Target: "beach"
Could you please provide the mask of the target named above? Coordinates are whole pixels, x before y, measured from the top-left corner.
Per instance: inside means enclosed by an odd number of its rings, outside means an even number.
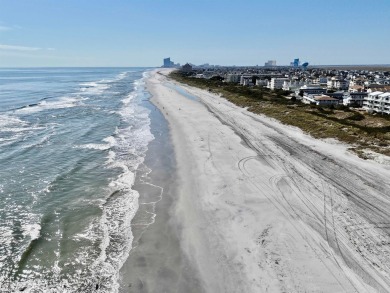
[[[390,241],[388,224],[390,203],[388,198],[390,166],[369,160],[362,160],[348,150],[348,146],[333,140],[316,140],[297,129],[261,115],[256,115],[236,106],[214,94],[174,82],[167,77],[169,70],[154,70],[146,81],[146,86],[152,97],[151,101],[163,114],[169,125],[169,132],[174,151],[176,171],[171,186],[169,209],[159,227],[168,227],[172,237],[160,238],[165,245],[174,238],[176,256],[179,261],[162,265],[172,270],[175,282],[161,290],[130,286],[130,292],[183,292],[176,284],[187,284],[187,292],[388,292],[390,288]],[[170,259],[171,244],[154,252],[166,259]],[[164,283],[164,274],[160,275],[160,279],[155,279],[155,288]],[[153,239],[167,234],[159,230]],[[186,278],[176,274],[180,271],[188,272]]]

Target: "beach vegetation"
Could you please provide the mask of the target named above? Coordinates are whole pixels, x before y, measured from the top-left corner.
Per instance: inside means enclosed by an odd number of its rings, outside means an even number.
[[[214,76],[210,78],[210,80],[222,82],[224,79],[223,77],[219,76]]]
[[[390,115],[373,115],[359,109],[355,109],[340,105],[331,107],[311,105],[304,104],[292,98],[287,98],[289,92],[279,91],[272,91],[267,88],[242,86],[235,83],[224,83],[223,81],[215,79],[201,79],[189,77],[181,74],[180,72],[175,71],[170,74],[170,77],[180,82],[196,87],[211,91],[223,97],[241,107],[245,107],[250,111],[258,114],[262,114],[276,119],[283,123],[298,127],[307,133],[317,138],[335,138],[342,142],[345,142],[351,145],[351,150],[355,151],[359,156],[364,156],[364,150],[368,150],[387,155],[390,155]]]

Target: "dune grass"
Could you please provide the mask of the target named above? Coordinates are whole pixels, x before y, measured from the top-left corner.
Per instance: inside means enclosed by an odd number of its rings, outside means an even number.
[[[351,145],[351,149],[361,157],[366,158],[366,150],[372,151],[390,156],[390,115],[368,114],[361,110],[355,109],[350,109],[345,107],[327,108],[305,104],[287,99],[284,91],[272,91],[266,88],[256,87],[247,87],[231,83],[224,83],[216,79],[198,79],[184,75],[177,71],[173,71],[170,75],[172,79],[189,85],[207,90],[221,95],[228,100],[239,106],[248,108],[248,110],[254,113],[261,114],[274,118],[286,124],[298,127],[307,133],[317,138],[333,138]]]

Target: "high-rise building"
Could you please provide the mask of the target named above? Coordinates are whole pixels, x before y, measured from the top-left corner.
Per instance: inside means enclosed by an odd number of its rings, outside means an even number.
[[[164,58],[163,61],[163,67],[169,68],[173,67],[174,64],[175,63],[170,60],[170,57],[166,58]]]
[[[276,60],[269,60],[267,63],[266,61],[264,66],[267,67],[272,67],[276,66]]]
[[[300,63],[299,58],[295,58],[297,59],[294,59],[293,63],[293,67],[299,67]]]

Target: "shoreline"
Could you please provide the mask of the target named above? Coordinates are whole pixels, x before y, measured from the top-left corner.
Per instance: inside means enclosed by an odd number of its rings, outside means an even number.
[[[385,291],[389,289],[388,271],[382,266],[379,270],[369,262],[379,258],[382,264],[387,264],[386,247],[370,247],[369,242],[389,239],[386,229],[374,224],[386,220],[387,214],[371,213],[359,199],[363,197],[378,208],[387,207],[389,203],[386,193],[389,188],[388,184],[380,185],[389,176],[389,168],[359,158],[347,152],[347,145],[313,139],[295,128],[283,125],[272,119],[250,113],[213,94],[172,81],[155,70],[147,81],[147,88],[153,96],[152,101],[163,113],[169,123],[178,169],[178,196],[172,219],[180,224],[179,235],[180,247],[198,273],[206,292],[240,292],[277,291],[300,292],[304,290],[330,292],[368,292]],[[165,84],[173,83],[201,101],[194,101]],[[373,227],[369,230],[360,231],[349,229],[355,225]]]
[[[167,122],[160,111],[153,104],[149,99],[144,101],[144,106],[150,110],[151,130],[155,138],[149,145],[144,162],[137,171],[133,189],[139,193],[139,207],[132,221],[131,227],[134,238],[129,256],[121,268],[119,281],[120,285],[119,292],[171,292],[172,287],[181,292],[201,292],[199,281],[188,261],[181,252],[178,236],[177,225],[173,220],[172,213],[177,197],[176,187],[177,183],[177,175],[175,157],[171,141],[171,137]]]

